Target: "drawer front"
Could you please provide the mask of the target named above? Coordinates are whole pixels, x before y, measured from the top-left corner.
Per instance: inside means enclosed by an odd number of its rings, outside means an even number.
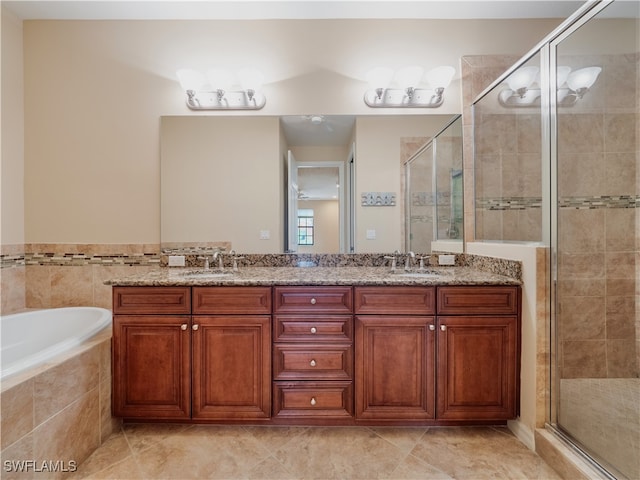
[[[274,382],[273,395],[274,417],[335,417],[351,417],[353,413],[353,388],[351,382]]]
[[[320,316],[299,316],[291,315],[289,316],[274,316],[274,341],[285,342],[351,342],[353,338],[353,322],[351,316],[328,315]]]
[[[435,313],[435,287],[409,286],[388,286],[384,287],[355,287],[355,314],[398,314],[421,315],[431,315]]]
[[[345,314],[352,313],[353,301],[351,287],[329,286],[323,286],[319,287],[274,287],[274,313],[322,313]]]
[[[191,310],[191,291],[189,287],[122,287],[114,286],[112,298],[113,299],[113,314],[190,314]]]
[[[519,309],[520,293],[520,287],[516,286],[452,286],[450,287],[438,287],[438,314],[465,314],[470,315],[495,314],[517,314]]]
[[[275,380],[351,380],[353,369],[353,351],[351,345],[323,345],[301,344],[279,344],[274,346],[273,376]]]
[[[271,287],[229,287],[221,286],[219,287],[193,287],[193,314],[271,314]]]

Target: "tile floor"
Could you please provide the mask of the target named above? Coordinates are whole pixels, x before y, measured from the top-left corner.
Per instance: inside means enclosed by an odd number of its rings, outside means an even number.
[[[640,406],[640,378],[584,378],[582,379],[561,379],[560,384],[560,396],[559,425],[595,456],[606,460],[620,473],[630,479],[640,479]]]
[[[113,435],[67,479],[260,479],[498,479],[555,480],[561,478],[538,456],[527,448],[505,427],[307,427],[129,424]]]

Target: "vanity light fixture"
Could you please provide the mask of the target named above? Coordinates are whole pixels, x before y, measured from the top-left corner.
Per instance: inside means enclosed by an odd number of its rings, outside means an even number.
[[[189,69],[183,69],[176,71],[180,83],[187,96],[186,102],[188,107],[193,110],[257,110],[263,108],[266,102],[266,98],[260,91],[264,78],[260,72],[254,69],[246,68],[239,70],[235,76],[225,69],[208,69],[206,76],[197,70]]]
[[[455,73],[455,68],[448,66],[442,66],[429,70],[425,75],[423,67],[418,66],[407,66],[395,72],[388,68],[381,67],[375,68],[367,73],[368,89],[365,93],[364,100],[369,107],[376,108],[416,107],[427,108],[435,108],[441,106],[444,100],[444,91],[449,85]]]
[[[508,88],[501,91],[498,96],[499,103],[506,107],[526,107],[537,105],[541,94],[539,68],[534,66],[525,66],[512,73],[506,80]],[[575,105],[588,91],[596,81],[601,71],[601,67],[587,67],[572,72],[570,67],[564,66],[557,66],[556,73],[557,106],[568,107]]]

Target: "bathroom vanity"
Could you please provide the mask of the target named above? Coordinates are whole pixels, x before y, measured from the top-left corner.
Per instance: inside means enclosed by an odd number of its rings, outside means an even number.
[[[440,425],[502,423],[517,416],[519,401],[521,287],[517,279],[460,268],[422,275],[391,274],[386,268],[249,268],[229,275],[191,275],[165,269],[144,277],[113,280],[113,415],[128,420],[178,421],[204,423],[241,423],[331,425]]]

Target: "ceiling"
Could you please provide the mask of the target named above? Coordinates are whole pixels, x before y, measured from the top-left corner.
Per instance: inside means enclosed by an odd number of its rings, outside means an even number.
[[[397,1],[365,0],[231,0],[221,1],[199,0],[184,1],[170,0],[104,0],[100,1],[88,0],[63,1],[53,0],[5,0],[1,3],[23,19],[75,19],[79,20],[98,19],[102,20],[115,19],[273,19],[370,18],[392,19],[397,18],[452,19],[565,18],[582,6],[585,1],[549,0],[401,0]]]

